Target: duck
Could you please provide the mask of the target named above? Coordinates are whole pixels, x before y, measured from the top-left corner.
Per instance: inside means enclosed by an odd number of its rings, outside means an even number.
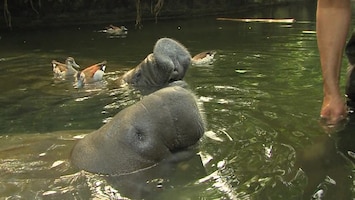
[[[65,77],[72,76],[77,73],[77,70],[74,68],[80,68],[80,67],[75,61],[73,57],[68,57],[65,61],[65,63],[61,63],[55,60],[52,60],[52,65],[54,74],[56,77],[60,77],[65,78]]]
[[[77,88],[81,88],[86,84],[93,83],[99,81],[100,81],[104,78],[103,77],[106,67],[107,61],[103,61],[103,62],[98,63],[84,69],[85,70],[79,71],[75,74],[75,87]]]
[[[107,27],[106,28],[103,32],[105,32],[111,35],[116,36],[122,36],[127,35],[128,31],[128,29],[124,26],[119,26],[121,27],[115,26],[111,24],[112,25],[110,25]]]
[[[216,51],[205,51],[203,52],[202,52],[196,55],[192,58],[192,64],[195,65],[211,65],[213,63],[215,54],[216,54]]]

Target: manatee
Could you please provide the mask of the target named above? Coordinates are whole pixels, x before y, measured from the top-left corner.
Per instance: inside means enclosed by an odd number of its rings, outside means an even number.
[[[71,154],[71,162],[80,169],[95,173],[114,175],[127,174],[151,167],[163,160],[177,154],[185,155],[182,152],[195,147],[204,132],[205,128],[203,113],[197,103],[195,95],[190,91],[179,86],[171,86],[156,91],[144,97],[136,103],[122,110],[114,116],[112,120],[97,130],[87,135],[76,143],[73,148]]]
[[[123,75],[120,80],[133,86],[139,89],[142,88],[155,88],[159,89],[168,85],[172,82],[184,79],[185,74],[191,63],[191,56],[189,52],[183,45],[176,41],[172,39],[168,38],[160,38],[156,43],[153,49],[153,53],[149,54],[140,64]]]

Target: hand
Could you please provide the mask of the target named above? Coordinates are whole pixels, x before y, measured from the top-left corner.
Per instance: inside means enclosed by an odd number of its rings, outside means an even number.
[[[327,125],[334,125],[338,124],[342,120],[346,119],[347,115],[347,107],[341,95],[334,95],[332,96],[326,96],[323,98],[323,102],[320,114],[321,119],[325,121]]]

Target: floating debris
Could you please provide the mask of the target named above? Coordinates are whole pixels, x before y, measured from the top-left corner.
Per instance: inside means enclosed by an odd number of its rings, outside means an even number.
[[[286,19],[279,19],[257,18],[245,18],[247,19],[239,18],[216,18],[217,20],[222,21],[229,21],[246,22],[255,22],[272,23],[292,23],[296,22],[296,20],[292,18]]]

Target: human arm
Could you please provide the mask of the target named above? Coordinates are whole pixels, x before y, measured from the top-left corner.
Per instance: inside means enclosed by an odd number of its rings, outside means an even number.
[[[323,101],[320,113],[321,117],[326,120],[327,124],[335,124],[345,118],[347,109],[345,103],[344,98],[340,91],[339,85],[339,81],[341,66],[343,51],[350,24],[351,8],[350,0],[318,0],[316,22],[317,38],[323,81]]]

